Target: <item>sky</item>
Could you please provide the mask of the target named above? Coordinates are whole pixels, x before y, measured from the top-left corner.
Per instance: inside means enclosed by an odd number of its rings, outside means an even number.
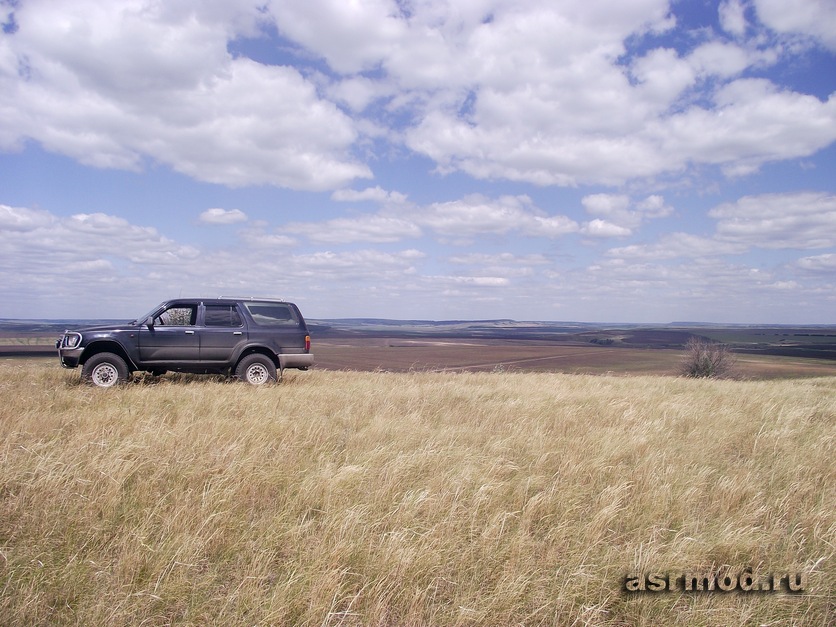
[[[761,324],[836,324],[836,2],[828,0],[328,0],[0,0],[0,318],[134,318],[163,300],[180,296],[270,296],[295,301],[307,318],[482,319],[658,323],[685,321]]]

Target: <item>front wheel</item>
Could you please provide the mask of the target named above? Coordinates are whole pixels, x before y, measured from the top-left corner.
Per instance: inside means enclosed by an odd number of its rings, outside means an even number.
[[[276,366],[272,360],[266,356],[261,354],[251,354],[244,357],[239,363],[235,372],[237,378],[253,385],[261,385],[271,382],[275,382],[277,378]]]
[[[99,353],[89,358],[85,363],[82,369],[82,380],[89,382],[99,387],[109,387],[126,382],[128,375],[128,368],[125,361],[116,354],[108,353]]]

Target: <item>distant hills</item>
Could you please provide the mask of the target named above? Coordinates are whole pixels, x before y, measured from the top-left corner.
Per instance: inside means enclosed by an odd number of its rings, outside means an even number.
[[[836,325],[765,325],[676,322],[664,324],[600,323],[539,321],[520,321],[508,319],[462,320],[397,320],[381,318],[340,318],[336,319],[307,319],[308,324],[314,339],[343,338],[464,338],[498,341],[532,341],[565,342],[636,348],[682,348],[691,336],[697,336],[726,344],[736,352],[778,355],[836,360]],[[0,319],[0,339],[4,345],[34,344],[44,348],[50,337],[57,338],[64,330],[112,323],[120,320],[40,319]]]

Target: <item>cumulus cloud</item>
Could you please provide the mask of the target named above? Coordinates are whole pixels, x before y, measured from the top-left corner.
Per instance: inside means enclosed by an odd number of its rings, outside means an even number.
[[[585,235],[592,237],[624,237],[631,234],[631,229],[600,219],[595,219],[584,224],[580,231]]]
[[[57,287],[79,295],[90,286],[120,285],[136,294],[146,280],[177,291],[244,291],[241,266],[267,290],[287,294],[287,286],[345,301],[346,284],[391,302],[394,290],[467,295],[462,301],[525,295],[515,289],[530,280],[535,300],[548,291],[556,303],[579,302],[595,293],[643,302],[662,285],[682,299],[705,297],[713,284],[731,294],[742,276],[760,291],[802,293],[832,270],[836,209],[830,192],[754,194],[728,202],[721,177],[747,177],[766,164],[811,156],[836,141],[836,94],[823,79],[812,87],[794,73],[816,46],[815,64],[836,48],[833,2],[817,0],[796,4],[770,0],[720,0],[715,6],[719,29],[688,30],[694,14],[669,0],[492,0],[419,2],[316,0],[194,2],[29,0],[4,4],[10,15],[0,39],[0,150],[60,154],[92,167],[169,174],[228,187],[249,187],[232,208],[206,209],[196,221],[203,225],[232,225],[220,249],[200,249],[192,237],[218,235],[209,229],[178,236],[98,202],[86,209],[73,200],[54,211],[0,204],[0,280],[16,289],[48,294]],[[264,185],[312,192],[299,204],[313,213],[255,220]],[[823,252],[785,253],[767,271],[747,268],[748,258],[776,249]],[[697,179],[712,201],[698,201],[663,191],[674,183],[678,194]],[[593,238],[624,240],[592,262]],[[666,223],[649,224],[675,214],[689,221],[664,235]],[[706,226],[700,202],[715,204]],[[427,249],[397,250],[399,241]],[[530,185],[570,189],[530,191]]]
[[[348,281],[367,280],[373,277],[382,281],[414,274],[414,264],[425,256],[423,252],[413,249],[393,253],[370,249],[362,249],[342,252],[326,251],[301,254],[293,257],[292,264],[298,268],[297,272],[300,277],[310,277],[319,282],[325,281],[332,282],[330,289],[340,289],[342,282]]]
[[[527,196],[504,196],[497,199],[490,199],[481,195],[470,195],[460,200],[432,204],[412,216],[415,221],[444,236],[505,235],[513,232],[528,236],[557,237],[578,231],[578,224],[566,216],[558,215],[551,216],[536,208]]]
[[[387,191],[378,186],[367,188],[363,190],[343,189],[334,191],[331,196],[332,199],[339,202],[353,202],[370,201],[386,205],[402,205],[407,202],[407,198],[405,194],[393,191]]]
[[[20,207],[13,207],[0,204],[0,231],[30,231],[42,227],[48,226],[53,220],[52,216],[48,212],[40,210],[36,210]]]
[[[226,248],[206,250],[170,238],[155,228],[135,224],[122,217],[100,213],[82,213],[62,217],[46,211],[0,205],[0,281],[7,297],[17,297],[30,303],[41,299],[52,302],[52,315],[66,307],[75,316],[103,317],[98,305],[105,295],[111,308],[122,302],[126,311],[132,312],[179,293],[199,296],[223,293],[252,293],[254,276],[260,293],[289,295],[303,288],[302,299],[311,291],[342,292],[349,283],[372,280],[381,288],[393,289],[401,285],[405,277],[416,275],[416,265],[427,256],[415,248],[388,252],[370,249],[344,251],[312,250],[292,253],[293,239],[261,222],[250,222]],[[241,268],[248,269],[244,277]]]
[[[768,194],[744,197],[735,202],[722,204],[709,211],[709,216],[718,220],[717,227],[717,236],[724,241],[771,249],[786,248],[812,249],[836,246],[836,196],[823,192],[804,192],[798,193]]]
[[[388,208],[383,213],[365,214],[351,218],[339,218],[318,222],[291,222],[285,228],[286,232],[303,235],[313,241],[334,243],[369,242],[385,243],[423,236],[425,228],[442,239],[488,235],[518,235],[528,237],[555,238],[580,231],[579,224],[564,215],[549,215],[536,207],[527,196],[506,196],[491,198],[478,194],[470,195],[458,200],[435,203],[422,207],[409,207],[405,212],[400,206],[405,199],[377,188],[358,192],[335,192],[341,200],[354,199],[378,201]],[[389,202],[394,195],[397,202]]]
[[[0,249],[4,253],[0,258],[0,282],[13,310],[21,302],[32,308],[34,303],[44,301],[48,317],[65,308],[76,316],[104,317],[97,307],[105,299],[112,308],[120,301],[134,301],[154,290],[155,277],[169,277],[173,289],[181,287],[183,279],[201,268],[199,250],[193,246],[176,241],[162,234],[155,228],[133,224],[121,217],[100,213],[81,213],[68,216],[60,216],[41,210],[0,206]]]
[[[370,168],[351,157],[351,147],[358,135],[353,122],[332,103],[320,97],[314,84],[293,68],[265,65],[228,53],[228,42],[239,36],[256,36],[265,17],[254,5],[244,2],[189,6],[143,2],[96,2],[91,0],[69,3],[33,0],[15,8],[16,32],[0,41],[0,148],[11,149],[32,138],[48,149],[96,167],[141,170],[149,159],[196,179],[231,186],[266,184],[311,190],[332,189],[371,175]]]
[[[581,232],[592,237],[623,237],[631,234],[644,220],[662,218],[671,214],[673,210],[660,195],[652,195],[635,203],[629,196],[622,194],[609,194],[601,193],[585,196],[581,201],[587,213],[597,217],[582,226]]]
[[[199,221],[206,224],[219,224],[223,225],[239,223],[248,221],[245,213],[238,209],[226,210],[222,208],[210,208],[200,214]]]
[[[440,172],[462,171],[480,179],[505,179],[542,185],[621,184],[633,179],[679,173],[697,164],[718,165],[731,177],[746,174],[771,161],[809,155],[836,139],[836,102],[781,89],[765,79],[739,79],[748,70],[773,61],[785,48],[748,31],[745,2],[726,0],[719,5],[720,23],[735,42],[709,36],[689,46],[654,45],[632,49],[629,43],[673,28],[677,7],[664,0],[613,3],[609,0],[447,3],[434,0],[404,5],[384,0],[356,3],[333,0],[286,1],[262,6],[243,0],[220,3],[179,3],[30,0],[13,6],[16,31],[0,41],[0,149],[19,149],[28,139],[91,166],[137,170],[157,162],[195,179],[234,187],[266,184],[302,190],[335,190],[372,175],[371,168],[358,158],[360,145],[370,137],[384,137],[432,159]],[[772,0],[753,0],[754,14],[775,33],[802,35],[836,47],[833,3],[813,0],[798,6]],[[238,41],[266,36],[275,29],[302,62],[296,67],[259,62],[235,52]],[[329,72],[321,72],[314,60],[323,60]]]
[[[378,215],[366,215],[355,218],[339,218],[317,223],[291,223],[286,226],[285,231],[296,234],[303,234],[311,240],[316,242],[339,243],[368,242],[382,243],[399,241],[404,238],[413,238],[421,236],[421,229],[413,222],[400,218]]]
[[[745,35],[747,23],[745,15],[745,8],[741,0],[723,0],[720,3],[718,12],[721,26],[726,32],[739,37]]]
[[[681,258],[702,258],[738,254],[746,250],[746,246],[741,244],[720,241],[716,239],[680,232],[665,235],[655,244],[636,244],[611,249],[606,253],[609,258],[659,260]]]
[[[631,179],[679,172],[697,163],[719,165],[730,175],[747,174],[767,162],[814,152],[836,139],[835,103],[777,89],[770,82],[742,81],[726,84],[746,70],[771,59],[774,51],[715,40],[704,42],[689,52],[657,47],[632,60],[630,75],[614,59],[625,53],[625,40],[639,28],[626,8],[599,30],[585,31],[583,18],[554,13],[542,5],[518,12],[496,11],[490,24],[479,28],[479,45],[463,48],[457,68],[467,67],[477,53],[484,69],[467,72],[463,78],[446,71],[446,79],[461,84],[468,103],[431,100],[424,116],[406,134],[408,146],[434,159],[442,171],[461,170],[481,179],[503,178],[542,185],[619,184]],[[560,33],[568,21],[578,31],[550,47],[528,27],[536,18],[540,32]],[[704,91],[698,103],[689,101],[698,87]],[[637,11],[649,16],[648,6],[636,7]]]
[[[836,272],[836,254],[830,253],[820,255],[805,257],[798,260],[797,264],[801,269],[817,272],[826,272],[831,273]]]
[[[754,0],[754,5],[760,20],[770,28],[780,33],[793,34],[807,36],[820,42],[831,50],[836,50],[836,5],[829,0],[808,0],[802,3],[787,3],[780,0]]]

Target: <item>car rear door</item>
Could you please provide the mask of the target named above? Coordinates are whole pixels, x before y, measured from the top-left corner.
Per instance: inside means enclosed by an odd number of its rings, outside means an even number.
[[[247,330],[245,326],[243,317],[234,303],[205,303],[202,309],[202,320],[198,330],[200,337],[200,361],[207,366],[216,366],[230,363],[231,356],[238,345],[247,341]]]

